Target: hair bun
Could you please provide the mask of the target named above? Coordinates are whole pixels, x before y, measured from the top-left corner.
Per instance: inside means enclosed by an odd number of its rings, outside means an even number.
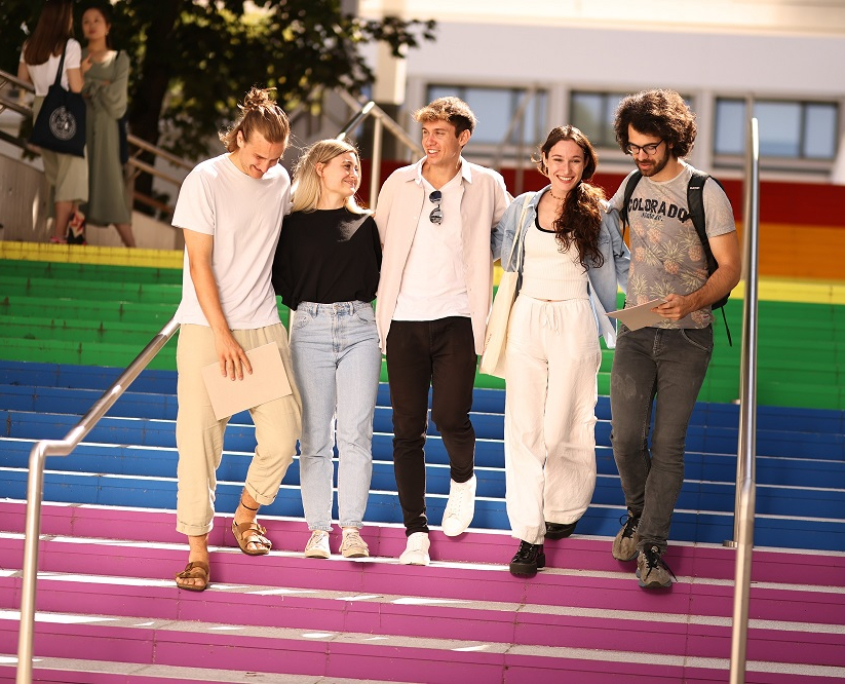
[[[277,106],[275,101],[270,94],[276,88],[268,88],[264,89],[252,87],[246,95],[241,109],[245,112],[252,111],[260,111],[268,107],[272,108]]]

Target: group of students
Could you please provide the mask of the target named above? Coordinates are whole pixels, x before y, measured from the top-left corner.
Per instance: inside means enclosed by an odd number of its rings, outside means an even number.
[[[620,147],[634,158],[641,178],[627,207],[631,251],[625,245],[620,217],[626,182],[609,202],[591,180],[598,158],[585,134],[571,126],[553,128],[534,159],[548,186],[512,200],[500,175],[461,156],[477,122],[470,108],[456,97],[439,98],[413,115],[422,128],[423,159],[394,172],[381,187],[375,215],[354,203],[361,173],[358,152],[347,143],[327,139],[305,150],[290,179],[280,162],[290,138],[288,119],[267,91],[254,89],[246,96],[238,121],[222,136],[227,153],[197,165],[183,184],[172,223],[184,231],[186,247],[177,362],[179,375],[177,530],[189,536],[189,563],[175,578],[178,587],[201,592],[210,582],[207,536],[213,525],[215,487],[226,422],[215,418],[200,369],[218,362],[221,374],[235,381],[252,371],[246,351],[271,341],[277,345],[293,392],[252,409],[257,445],[231,529],[242,552],[265,555],[272,547],[256,511],[274,500],[299,438],[301,492],[309,536],[305,556],[328,559],[332,526],[333,450],[339,451],[338,504],[342,556],[365,557],[370,553],[361,533],[371,480],[373,419],[382,353],[386,356],[393,421],[393,467],[408,542],[398,562],[421,566],[430,563],[424,450],[429,410],[448,454],[451,482],[441,528],[448,537],[464,533],[472,521],[475,506],[474,433],[470,415],[478,354],[482,354],[491,302],[494,260],[519,274],[518,293],[510,315],[506,356],[505,461],[507,514],[519,546],[508,567],[514,575],[530,577],[545,565],[544,542],[569,537],[591,501],[596,481],[595,416],[601,335],[616,351],[611,379],[612,443],[628,511],[611,551],[622,562],[635,559],[641,587],[669,587],[674,576],[664,560],[672,514],[682,484],[685,431],[713,349],[710,305],[730,291],[739,280],[739,251],[730,203],[718,183],[705,183],[706,232],[719,268],[709,274],[701,243],[689,218],[686,191],[693,168],[684,161],[695,140],[695,116],[677,92],[653,89],[623,99],[616,113],[615,130]],[[658,300],[658,324],[633,331],[610,322],[618,288],[627,290],[626,307]],[[276,292],[294,313],[289,342],[276,310]]]
[[[91,4],[83,13],[81,25],[87,43],[84,49],[74,38],[73,4],[71,0],[46,0],[37,24],[23,48],[18,69],[18,78],[34,85],[33,121],[37,117],[49,88],[56,79],[58,69],[62,66],[61,83],[64,88],[83,95],[86,102],[86,149],[83,157],[41,149],[45,174],[53,196],[53,234],[49,241],[61,244],[68,242],[69,226],[82,207],[88,222],[101,226],[114,225],[124,246],[136,246],[131,224],[131,210],[127,203],[120,149],[119,121],[126,112],[130,62],[126,53],[112,49],[109,35],[112,27],[110,3]]]

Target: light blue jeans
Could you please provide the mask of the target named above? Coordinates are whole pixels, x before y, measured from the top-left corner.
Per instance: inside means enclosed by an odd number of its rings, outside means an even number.
[[[372,473],[372,449],[373,420],[382,360],[373,309],[368,302],[355,301],[330,304],[301,302],[296,311],[291,338],[291,351],[295,377],[302,396],[303,410],[300,465],[301,492],[305,516],[309,529],[332,531],[333,448],[336,434],[339,455],[338,488],[339,523],[343,527],[361,528],[368,499]]]

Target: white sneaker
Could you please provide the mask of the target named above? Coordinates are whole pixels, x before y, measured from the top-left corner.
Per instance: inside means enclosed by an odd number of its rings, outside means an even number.
[[[359,530],[355,528],[348,528],[343,530],[342,544],[340,550],[344,558],[355,558],[368,557],[369,553],[368,544],[361,538]]]
[[[457,483],[451,480],[449,499],[443,514],[442,525],[443,533],[447,536],[452,537],[460,535],[469,527],[474,515],[476,487],[476,478],[474,474],[466,483]]]
[[[314,530],[306,546],[304,554],[305,558],[317,558],[326,559],[330,558],[329,535],[326,531],[320,530]]]
[[[412,533],[408,538],[406,548],[399,558],[399,563],[405,565],[414,565],[427,566],[430,562],[429,552],[430,544],[428,533],[423,532]]]

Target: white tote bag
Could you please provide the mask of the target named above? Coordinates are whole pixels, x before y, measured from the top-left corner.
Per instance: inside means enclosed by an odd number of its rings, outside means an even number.
[[[481,373],[502,378],[505,377],[505,354],[509,316],[515,299],[519,273],[519,268],[513,271],[503,271],[487,326],[484,351],[481,358],[479,369]],[[516,234],[507,263],[511,262],[514,252],[523,238],[525,217],[530,203],[535,195],[526,195]]]

